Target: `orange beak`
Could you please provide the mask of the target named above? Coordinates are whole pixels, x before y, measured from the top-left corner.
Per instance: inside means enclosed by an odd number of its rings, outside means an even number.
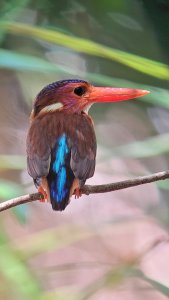
[[[88,100],[92,103],[97,102],[114,102],[123,101],[139,97],[144,96],[150,92],[146,90],[142,90],[125,88],[119,88],[101,87],[95,87],[93,85],[90,94],[90,100]]]

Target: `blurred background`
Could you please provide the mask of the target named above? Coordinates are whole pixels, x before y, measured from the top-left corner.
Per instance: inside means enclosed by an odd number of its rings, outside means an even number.
[[[48,0],[0,0],[0,7],[0,124],[0,198],[2,202],[8,199],[36,191],[26,169],[25,142],[32,102],[36,95],[44,85],[65,78],[82,78],[96,85],[150,89],[151,94],[141,99],[120,103],[94,105],[90,111],[94,120],[98,144],[97,163],[95,176],[86,183],[97,184],[112,182],[169,169],[169,46],[169,0],[92,0],[69,0],[56,1]],[[20,206],[1,213],[0,224],[0,299],[83,300],[87,299],[96,300],[139,300],[143,299],[164,300],[169,298],[169,246],[168,239],[169,217],[169,185],[167,180],[162,182],[149,184],[111,193],[83,196],[78,200],[74,198],[63,213],[53,211],[50,205],[37,202]]]

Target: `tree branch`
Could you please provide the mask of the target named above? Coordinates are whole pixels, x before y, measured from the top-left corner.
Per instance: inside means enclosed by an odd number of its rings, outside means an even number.
[[[110,192],[114,191],[128,188],[140,185],[158,181],[162,180],[169,179],[169,170],[165,171],[156,173],[150,175],[142,176],[132,179],[107,184],[99,185],[93,185],[95,186],[89,185],[85,185],[81,190],[82,194],[91,195],[89,194],[102,193]],[[31,194],[18,197],[7,201],[0,204],[0,212],[8,209],[18,205],[27,203],[42,199],[44,197],[39,193],[33,193],[35,194]]]

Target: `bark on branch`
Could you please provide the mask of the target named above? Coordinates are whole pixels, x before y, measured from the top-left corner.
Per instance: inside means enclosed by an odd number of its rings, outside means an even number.
[[[82,189],[82,194],[90,195],[90,194],[110,192],[123,189],[129,188],[131,187],[140,185],[145,184],[162,180],[169,179],[169,170],[167,171],[160,172],[145,176],[138,177],[133,179],[126,180],[112,183],[100,185],[93,185],[95,186],[89,185],[85,185]],[[30,194],[11,199],[0,204],[0,212],[8,209],[18,205],[42,199],[43,196],[39,193],[33,193],[35,194]]]

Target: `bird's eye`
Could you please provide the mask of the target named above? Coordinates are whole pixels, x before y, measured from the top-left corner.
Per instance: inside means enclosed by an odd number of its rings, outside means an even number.
[[[74,93],[79,96],[83,96],[81,95],[85,94],[86,90],[86,88],[82,86],[78,86],[80,87],[76,87],[74,90]]]

